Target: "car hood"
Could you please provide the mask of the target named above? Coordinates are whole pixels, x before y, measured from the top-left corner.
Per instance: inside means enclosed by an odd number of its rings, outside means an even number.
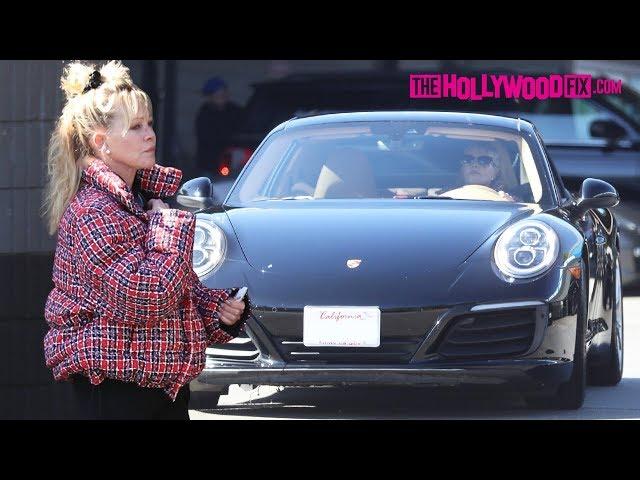
[[[261,272],[302,276],[309,275],[353,278],[354,272],[377,276],[427,275],[453,269],[461,264],[498,229],[533,212],[532,206],[511,203],[447,200],[347,201],[324,201],[315,203],[300,201],[266,201],[257,207],[229,209],[227,213],[243,252],[251,267]]]

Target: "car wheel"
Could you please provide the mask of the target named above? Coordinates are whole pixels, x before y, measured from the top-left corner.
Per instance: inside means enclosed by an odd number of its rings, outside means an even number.
[[[614,279],[613,294],[612,323],[610,345],[610,351],[606,363],[592,367],[589,372],[589,380],[592,385],[611,386],[618,384],[622,378],[624,353],[623,348],[624,343],[623,330],[623,307],[621,277],[621,268],[619,262],[617,258]]]
[[[585,396],[586,384],[587,377],[586,372],[586,328],[588,307],[587,292],[587,283],[583,276],[580,287],[581,291],[577,315],[576,338],[572,373],[569,381],[561,385],[558,389],[555,396],[549,396],[541,397],[537,396],[525,398],[528,405],[533,408],[558,409],[578,409],[583,405]],[[586,273],[583,265],[582,272]]]

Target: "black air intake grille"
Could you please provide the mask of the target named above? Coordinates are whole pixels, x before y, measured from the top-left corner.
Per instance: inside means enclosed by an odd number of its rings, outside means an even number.
[[[259,350],[245,332],[241,332],[238,336],[227,343],[223,344],[211,344],[206,350],[208,364],[215,359],[228,360],[253,360],[257,358],[259,354]]]
[[[445,332],[437,350],[440,355],[450,358],[457,358],[464,359],[472,357],[502,357],[515,356],[525,353],[530,347],[534,337],[536,322],[536,309],[515,309],[501,312],[491,312],[465,315],[453,320],[451,325]]]

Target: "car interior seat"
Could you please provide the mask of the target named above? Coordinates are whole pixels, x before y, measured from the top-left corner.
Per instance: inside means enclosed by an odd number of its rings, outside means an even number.
[[[361,151],[351,148],[341,148],[330,152],[320,172],[314,193],[314,198],[377,198],[376,184],[372,168],[366,155]]]

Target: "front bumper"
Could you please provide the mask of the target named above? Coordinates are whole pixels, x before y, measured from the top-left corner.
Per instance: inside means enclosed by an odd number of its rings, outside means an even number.
[[[225,355],[225,345],[215,345],[207,356],[206,368],[192,384],[196,390],[220,391],[230,384],[276,385],[297,386],[358,385],[442,387],[476,387],[485,388],[500,387],[505,390],[521,392],[551,393],[570,378],[573,366],[576,332],[575,292],[570,287],[561,300],[549,303],[533,300],[485,305],[462,305],[438,310],[438,314],[428,326],[426,334],[412,351],[410,360],[391,363],[372,360],[372,356],[365,357],[365,362],[328,360],[329,355],[323,357],[321,351],[318,360],[292,361],[292,356],[282,344],[299,342],[278,342],[274,335],[251,315],[247,322],[248,343],[251,349],[244,352],[253,358],[242,358],[242,351],[236,350],[236,355]],[[536,326],[526,351],[500,358],[484,355],[461,358],[443,355],[442,343],[457,321],[476,312],[491,317],[510,311],[521,312],[525,307],[530,310]]]
[[[485,362],[474,365],[438,365],[437,367],[384,365],[371,366],[359,365],[304,366],[264,367],[225,364],[205,369],[196,381],[198,390],[218,391],[230,384],[278,385],[291,386],[360,385],[438,387],[484,387],[499,386],[507,390],[522,392],[553,392],[560,384],[570,380],[573,362],[546,360],[512,360],[508,361]]]

